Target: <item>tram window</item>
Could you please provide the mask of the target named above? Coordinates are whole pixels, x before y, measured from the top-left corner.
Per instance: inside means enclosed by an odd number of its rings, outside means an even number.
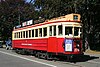
[[[35,29],[35,37],[38,37],[38,29]]]
[[[34,28],[32,31],[32,37],[34,37]]]
[[[59,25],[58,28],[58,35],[62,35],[62,25]]]
[[[78,16],[76,15],[75,14],[73,19],[75,20],[78,20]]]
[[[17,31],[16,33],[16,39],[17,37]]]
[[[82,28],[78,28],[80,29],[79,34],[80,32],[80,36],[82,39],[83,33],[82,35],[83,29]]]
[[[43,28],[43,32],[44,36],[43,34],[44,37],[47,36],[47,28],[45,28],[47,27]]]
[[[16,38],[16,33],[14,33],[14,38]]]
[[[16,39],[17,37],[17,32],[16,34]]]
[[[17,37],[17,32],[16,34],[16,39]]]
[[[18,37],[16,38],[19,38],[19,32],[17,33],[18,35],[17,34]]]
[[[28,38],[28,31],[26,31],[26,38]]]
[[[29,30],[29,37],[31,37],[31,30]]]
[[[72,27],[65,27],[65,35],[72,36]]]
[[[42,28],[39,28],[39,36],[42,37]]]
[[[17,38],[19,38],[19,32],[17,32]]]
[[[52,26],[50,26],[49,29],[49,35],[52,36]]]
[[[21,33],[21,39],[22,37],[22,31]]]
[[[25,31],[23,31],[23,38],[25,38]]]
[[[56,36],[56,26],[54,26],[53,30],[54,28],[54,36]]]
[[[17,38],[20,38],[20,32],[18,33],[19,35],[18,34],[19,37]]]
[[[18,31],[17,33],[17,39],[18,37]]]
[[[75,27],[74,30],[74,36],[78,36],[79,34],[79,27]]]

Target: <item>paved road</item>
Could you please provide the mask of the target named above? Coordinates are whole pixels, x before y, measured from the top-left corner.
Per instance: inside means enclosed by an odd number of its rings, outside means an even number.
[[[100,55],[100,54],[90,54],[86,53],[86,55],[82,57],[75,58],[73,61],[69,62],[64,60],[62,62],[61,60],[57,61],[50,61],[36,58],[33,56],[27,55],[23,55],[17,54],[11,51],[12,50],[7,50],[3,48],[0,48],[0,67],[100,67],[100,57],[99,59]]]
[[[46,64],[41,62],[29,59],[25,57],[18,55],[10,53],[12,52],[4,51],[0,50],[0,67],[53,67],[53,65]]]

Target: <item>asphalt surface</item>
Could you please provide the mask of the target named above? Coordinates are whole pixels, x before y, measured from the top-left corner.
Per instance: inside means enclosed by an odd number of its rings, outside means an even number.
[[[46,63],[34,60],[31,56],[18,55],[13,53],[10,51],[0,50],[0,67],[55,67],[55,66],[48,64],[46,64]],[[28,57],[29,57],[29,58],[28,59]],[[31,59],[30,60],[30,58],[31,58]]]
[[[63,59],[64,60],[60,60],[54,61],[53,59],[53,61],[41,59],[39,59],[33,56],[29,55],[21,55],[14,52],[11,51],[13,50],[7,50],[3,48],[0,48],[0,67],[100,67],[100,54],[90,53],[86,52],[84,56],[75,58],[73,61],[67,61]]]

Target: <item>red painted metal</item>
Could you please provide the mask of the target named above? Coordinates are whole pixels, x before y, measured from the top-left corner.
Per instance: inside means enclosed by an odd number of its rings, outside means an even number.
[[[13,48],[23,48],[27,49],[40,50],[47,51],[48,38],[47,40],[47,38],[45,39],[32,39],[18,40],[13,40]]]
[[[57,50],[57,46],[58,46],[57,42],[57,38],[55,37],[50,37],[48,38],[48,42],[47,51],[50,52],[55,52],[56,54]]]
[[[24,39],[22,40],[22,39],[21,40],[14,40],[12,41],[13,42],[13,48],[24,48],[24,49],[41,50],[41,51],[46,51],[46,52],[56,53],[57,54],[57,53],[62,53],[62,54],[81,54],[83,52],[80,50],[78,51],[78,49],[76,48],[76,43],[73,41],[73,47],[72,48],[73,50],[72,52],[67,52],[64,50],[63,43],[64,43],[64,38],[50,37],[49,38],[41,38],[41,39]],[[82,45],[81,45],[82,44],[80,39],[75,39],[75,40],[80,40],[80,49],[82,48]],[[74,39],[73,39],[74,40]]]

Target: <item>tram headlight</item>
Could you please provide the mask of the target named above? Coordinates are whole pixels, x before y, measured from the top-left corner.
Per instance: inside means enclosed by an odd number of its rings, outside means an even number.
[[[76,49],[75,47],[74,52],[79,52],[81,50],[79,49],[80,45],[78,44],[76,44]]]
[[[78,40],[74,40],[74,41],[76,44],[76,48],[79,48],[80,46],[80,41]]]
[[[75,47],[74,52],[79,52],[80,50],[76,48]]]
[[[80,45],[78,44],[76,44],[76,48],[79,48]]]

